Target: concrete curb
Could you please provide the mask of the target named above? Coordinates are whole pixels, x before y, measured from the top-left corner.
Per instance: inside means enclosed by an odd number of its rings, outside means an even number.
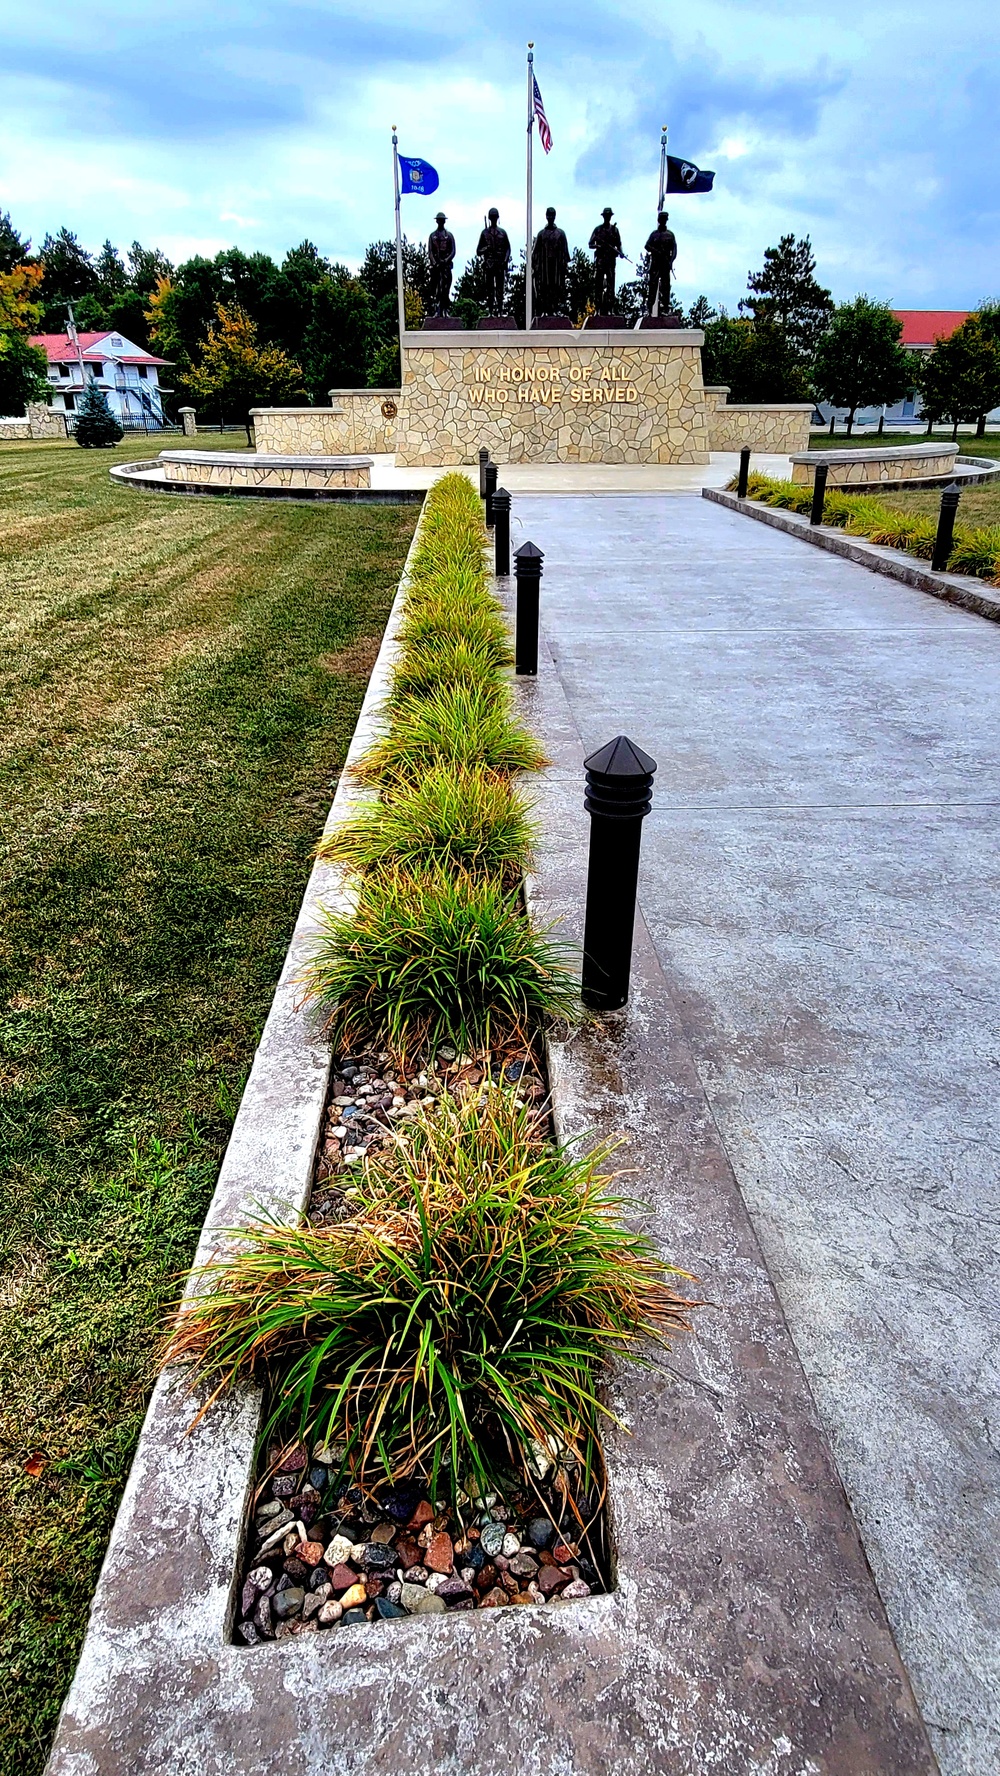
[[[880,573],[993,621],[1000,621],[1000,589],[993,591],[974,576],[932,572],[930,568],[896,550],[880,547],[861,539],[847,536],[840,529],[826,526],[812,527],[806,517],[787,511],[764,506],[750,499],[741,500],[734,494],[720,489],[702,488],[702,497]]]

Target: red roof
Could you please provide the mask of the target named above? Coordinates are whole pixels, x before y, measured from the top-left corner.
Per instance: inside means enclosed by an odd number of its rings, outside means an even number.
[[[94,349],[99,343],[109,341],[113,335],[109,330],[99,332],[79,331],[78,338],[86,362],[100,362],[104,358],[114,358],[125,364],[165,366],[172,362],[148,353],[125,354],[113,351],[109,345],[106,351],[98,351]],[[30,343],[45,350],[49,363],[79,362],[78,350],[65,333],[32,336]]]
[[[902,343],[906,347],[932,346],[938,338],[949,338],[968,317],[970,311],[906,310],[893,310],[894,316],[903,324]]]

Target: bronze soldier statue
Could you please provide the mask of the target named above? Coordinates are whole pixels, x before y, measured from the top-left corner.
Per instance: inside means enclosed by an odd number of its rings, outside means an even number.
[[[486,286],[487,314],[491,317],[503,316],[506,285],[507,269],[511,259],[511,250],[509,238],[505,230],[499,227],[499,213],[497,207],[491,207],[488,214],[488,224],[481,233],[476,251],[482,262]]]
[[[595,308],[598,316],[616,314],[615,295],[616,266],[618,258],[625,258],[618,228],[612,222],[613,210],[609,206],[602,211],[604,221],[593,230],[588,246],[595,256]]]
[[[676,238],[668,226],[668,213],[664,211],[658,214],[657,228],[649,237],[644,248],[649,258],[648,287],[645,313],[652,316],[659,298],[659,314],[664,315],[669,311],[671,275],[677,252]]]
[[[562,315],[566,304],[566,281],[570,257],[566,233],[555,224],[556,210],[551,206],[546,209],[546,227],[536,235],[532,251],[532,271],[535,314],[540,317]]]
[[[430,264],[430,311],[433,316],[447,316],[450,308],[450,295],[456,249],[456,244],[453,236],[445,227],[446,215],[439,212],[436,217],[437,228],[428,240],[428,253]]]

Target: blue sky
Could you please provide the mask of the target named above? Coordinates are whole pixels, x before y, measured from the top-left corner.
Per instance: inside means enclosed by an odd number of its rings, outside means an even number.
[[[584,244],[605,203],[614,206],[627,252],[635,257],[654,219],[660,123],[669,123],[671,150],[717,171],[713,195],[674,199],[670,215],[679,239],[678,296],[687,303],[701,291],[734,307],[765,247],[786,231],[812,235],[821,276],[840,300],[862,289],[900,306],[964,308],[1000,291],[1000,13],[995,0],[858,0],[849,8],[818,0],[704,0],[686,8],[635,0],[557,0],[542,6],[479,0],[343,5],[337,0],[163,0],[156,8],[129,0],[0,2],[0,204],[34,240],[63,223],[96,248],[106,235],[124,248],[135,236],[177,258],[234,244],[280,254],[307,235],[332,257],[356,263],[368,240],[392,232],[390,124],[399,123],[402,150],[429,158],[442,175],[437,199],[404,198],[404,225],[412,237],[428,232],[440,200],[464,257],[472,252],[485,208],[496,201],[516,246],[524,233],[525,40],[536,39],[536,67],[555,141],[550,157],[536,150],[535,217],[552,201],[573,244]]]

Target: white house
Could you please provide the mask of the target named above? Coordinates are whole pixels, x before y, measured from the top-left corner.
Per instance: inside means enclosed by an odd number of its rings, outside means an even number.
[[[75,342],[66,334],[33,336],[30,343],[44,350],[48,359],[49,407],[56,411],[74,413],[84,386],[84,378],[94,381],[106,394],[110,408],[123,426],[156,430],[164,424],[163,395],[172,391],[160,387],[159,371],[170,363],[142,349],[119,333],[80,331]]]

